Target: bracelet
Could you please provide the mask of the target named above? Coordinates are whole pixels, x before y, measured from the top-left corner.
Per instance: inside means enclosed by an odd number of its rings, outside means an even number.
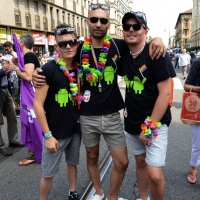
[[[47,139],[52,136],[52,132],[50,131],[45,134],[44,135],[45,139]]]
[[[162,124],[161,122],[152,121],[150,117],[148,115],[144,122],[141,126],[141,129],[144,134],[144,136],[148,138],[154,139],[158,136],[158,132],[159,128],[163,125]]]
[[[16,67],[14,71],[16,71],[16,73],[19,68],[18,66],[17,69]]]

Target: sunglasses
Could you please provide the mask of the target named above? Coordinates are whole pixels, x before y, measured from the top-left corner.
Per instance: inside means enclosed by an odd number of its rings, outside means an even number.
[[[131,27],[132,27],[134,31],[136,31],[140,30],[142,26],[145,27],[141,24],[123,24],[123,30],[125,31],[129,31]]]
[[[89,18],[90,22],[93,23],[97,23],[100,19],[101,24],[106,25],[107,24],[109,20],[106,18],[90,17],[92,18]]]
[[[98,4],[91,4],[90,7],[91,10],[96,10],[94,9],[100,8],[104,10],[109,11],[110,7],[108,5],[102,4],[96,3]]]
[[[55,33],[58,35],[60,35],[68,33],[75,32],[75,30],[76,32],[75,27],[63,27],[61,28],[57,28],[55,29]]]
[[[68,44],[70,47],[75,47],[77,43],[77,39],[73,39],[75,40],[63,41],[57,43],[59,47],[59,48],[64,49],[67,47]]]

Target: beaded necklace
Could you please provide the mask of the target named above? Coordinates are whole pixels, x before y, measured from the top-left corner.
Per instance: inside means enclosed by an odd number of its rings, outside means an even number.
[[[61,69],[64,75],[65,76],[69,79],[70,85],[69,83],[70,87],[70,90],[72,94],[72,97],[75,102],[77,102],[78,106],[78,109],[80,109],[80,105],[83,100],[84,100],[83,96],[79,93],[77,92],[79,91],[78,84],[75,82],[77,82],[75,77],[75,73],[74,72],[70,73],[69,72],[67,68],[66,69],[66,64],[57,52],[54,57],[54,59],[56,63],[56,64],[60,65],[60,69]],[[73,69],[78,70],[79,65],[78,63],[74,63],[73,68]],[[78,81],[78,76],[77,79]]]
[[[98,89],[99,87],[99,92],[101,92],[101,85],[100,80],[103,78],[103,74],[106,62],[107,62],[107,57],[110,46],[110,36],[108,35],[107,34],[104,38],[104,40],[102,48],[101,48],[98,60],[98,62],[95,55],[94,49],[92,45],[92,41],[91,37],[85,39],[82,50],[82,63],[83,73],[86,74],[86,80],[90,82],[91,85],[96,85],[96,81],[97,83],[99,81]],[[96,67],[95,69],[88,66],[90,66],[89,61],[90,51],[91,51]]]

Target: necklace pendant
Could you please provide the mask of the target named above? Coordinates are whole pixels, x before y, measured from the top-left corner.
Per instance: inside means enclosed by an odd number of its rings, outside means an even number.
[[[100,82],[98,86],[99,92],[102,92],[102,86]]]

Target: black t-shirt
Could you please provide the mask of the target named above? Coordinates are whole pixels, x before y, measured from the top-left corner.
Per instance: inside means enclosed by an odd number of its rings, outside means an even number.
[[[185,84],[197,86],[200,86],[200,58],[196,58],[193,63],[190,69],[189,73],[185,82]]]
[[[29,52],[25,54],[24,57],[24,64],[29,64],[30,63],[34,64],[34,68],[37,69],[35,68],[40,67],[40,64],[38,59],[36,55],[34,54],[36,53],[30,52]]]
[[[74,105],[72,100],[69,83],[69,79],[65,76],[63,74],[58,64],[57,65],[53,59],[41,67],[43,71],[42,73],[46,78],[46,82],[49,86],[49,87],[44,105],[44,109],[46,113],[47,122],[49,127],[52,132],[53,136],[56,138],[65,138],[69,137],[74,133],[79,132],[80,134],[79,125],[77,121],[79,117],[79,112],[77,108],[77,105]],[[68,71],[73,72],[76,74],[76,78],[77,76],[77,71],[73,70]]]
[[[113,113],[118,111],[124,107],[124,104],[123,99],[120,92],[117,81],[117,74],[120,57],[127,49],[127,45],[126,44],[123,40],[115,39],[114,38],[115,44],[114,44],[112,40],[110,40],[111,44],[108,54],[107,59],[107,61],[105,65],[103,78],[101,81],[102,88],[102,92],[99,92],[98,85],[98,81],[95,86],[91,86],[89,81],[87,81],[85,77],[84,76],[83,94],[85,90],[89,90],[91,95],[89,101],[87,102],[82,102],[81,105],[81,112],[80,110],[81,115],[104,115]],[[90,66],[90,68],[95,68],[95,66],[93,58],[91,52],[90,54],[89,60]],[[101,48],[94,48],[95,54],[97,59],[97,61],[99,56]],[[79,57],[79,62],[81,65],[81,58],[82,46],[81,46],[78,53],[77,54]],[[116,44],[120,53],[119,54],[115,45]]]
[[[126,83],[126,90],[125,109],[125,113],[126,111],[128,116],[124,117],[125,125],[125,131],[131,134],[136,135],[140,134],[141,130],[140,126],[144,121],[147,116],[151,116],[154,106],[156,100],[159,94],[157,86],[158,83],[167,79],[175,74],[173,71],[173,65],[168,65],[167,56],[158,59],[152,60],[149,55],[149,44],[146,44],[144,49],[140,55],[133,59],[129,52],[121,58],[121,69],[124,75],[124,79]],[[168,107],[163,117],[160,121],[164,124],[170,125],[171,120],[171,115],[170,108]]]

